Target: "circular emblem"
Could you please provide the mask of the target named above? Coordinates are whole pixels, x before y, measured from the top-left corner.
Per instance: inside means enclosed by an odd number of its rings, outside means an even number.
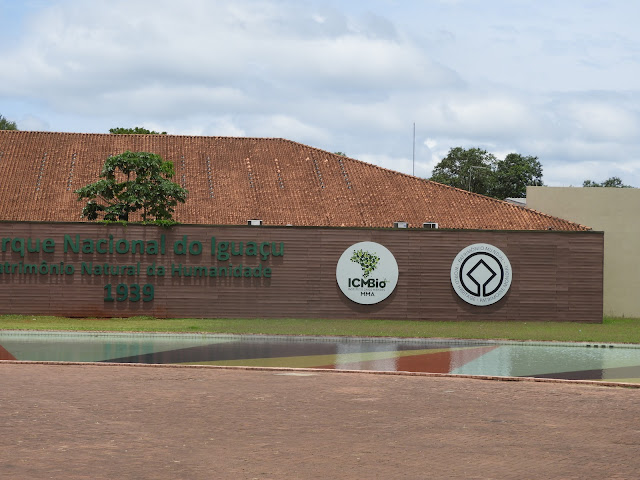
[[[490,244],[478,243],[469,246],[460,251],[455,258],[451,267],[451,282],[456,293],[467,303],[478,306],[485,306],[498,302],[509,290],[512,278],[512,272],[511,265],[506,255],[498,248]]]
[[[361,242],[353,245],[345,250],[338,261],[336,269],[336,278],[341,291],[351,300],[359,304],[374,304],[383,301],[394,291],[398,278],[398,266],[393,254],[383,245],[373,242]]]

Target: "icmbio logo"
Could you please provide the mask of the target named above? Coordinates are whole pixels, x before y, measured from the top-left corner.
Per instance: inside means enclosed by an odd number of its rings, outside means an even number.
[[[341,256],[336,267],[336,278],[341,291],[351,300],[359,304],[374,304],[385,300],[395,289],[398,278],[398,266],[393,254],[383,245],[373,242],[360,242],[346,249]]]
[[[363,271],[363,277],[367,278],[372,271],[376,269],[380,258],[379,256],[370,253],[361,249],[354,252],[350,260],[360,265]]]

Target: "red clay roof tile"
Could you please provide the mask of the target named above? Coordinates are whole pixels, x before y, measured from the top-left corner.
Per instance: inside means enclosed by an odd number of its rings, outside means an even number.
[[[175,220],[188,224],[245,224],[250,219],[261,219],[265,225],[372,227],[392,227],[394,221],[407,221],[410,227],[422,227],[423,222],[437,222],[440,228],[511,230],[588,230],[583,226],[505,202],[397,172],[284,139],[268,138],[202,137],[163,135],[127,135],[0,131],[0,220],[33,221],[81,221],[82,203],[76,200],[74,190],[96,181],[106,158],[127,150],[153,152],[174,163],[176,174],[174,180],[189,190],[187,203],[176,208]]]

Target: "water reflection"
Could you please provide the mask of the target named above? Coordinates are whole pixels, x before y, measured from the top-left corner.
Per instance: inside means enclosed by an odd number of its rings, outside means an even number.
[[[190,364],[285,367],[354,370],[399,371],[501,376],[526,376],[556,378],[640,382],[640,347],[626,345],[616,345],[609,348],[596,348],[571,344],[525,344],[514,342],[447,341],[424,339],[394,339],[258,336],[159,334],[122,334],[2,331],[0,335],[0,360]]]

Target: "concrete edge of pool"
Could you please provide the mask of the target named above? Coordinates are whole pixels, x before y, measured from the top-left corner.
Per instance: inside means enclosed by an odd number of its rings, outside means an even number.
[[[16,336],[23,335],[61,337],[72,335],[78,336],[126,338],[130,337],[143,338],[166,338],[199,339],[215,338],[244,340],[248,339],[260,341],[281,340],[286,340],[290,342],[302,342],[310,340],[329,343],[337,341],[364,341],[374,343],[384,343],[388,342],[401,343],[422,343],[427,342],[435,344],[512,345],[536,346],[579,347],[606,348],[619,348],[640,349],[640,344],[611,342],[577,342],[522,340],[494,339],[476,339],[433,337],[386,337],[382,336],[370,337],[346,336],[293,335],[283,334],[245,334],[211,333],[171,332],[121,332],[99,331],[23,330],[0,330],[0,336]]]
[[[0,360],[0,366],[4,364],[37,364],[61,366],[132,367],[187,369],[245,370],[278,373],[289,372],[311,374],[354,374],[377,375],[439,377],[508,382],[525,382],[575,384],[589,386],[627,388],[640,389],[640,383],[634,383],[591,380],[576,380],[530,377],[518,377],[483,375],[470,375],[422,372],[392,371],[360,370],[344,370],[328,369],[281,367],[224,366],[212,365],[149,364],[139,363],[77,362],[40,361]]]

